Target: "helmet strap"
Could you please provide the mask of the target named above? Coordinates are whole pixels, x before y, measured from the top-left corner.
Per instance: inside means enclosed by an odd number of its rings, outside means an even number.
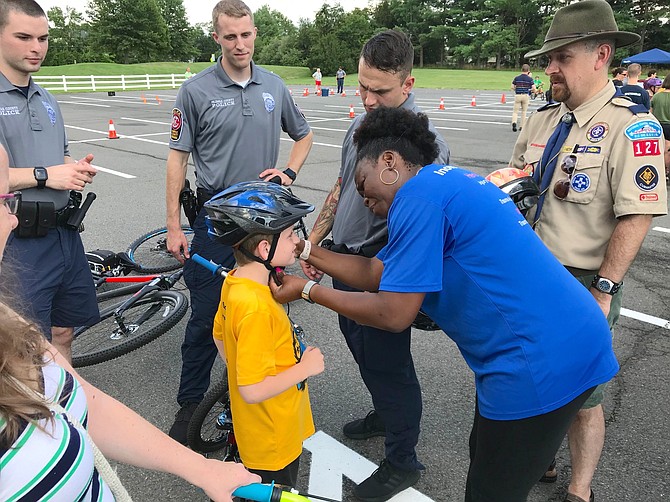
[[[244,248],[240,246],[239,250],[248,258],[259,263],[263,264],[268,271],[270,276],[278,286],[281,285],[274,267],[270,264],[273,258],[279,241],[280,234],[273,234],[273,236],[267,259],[264,260],[257,256],[253,254]]]

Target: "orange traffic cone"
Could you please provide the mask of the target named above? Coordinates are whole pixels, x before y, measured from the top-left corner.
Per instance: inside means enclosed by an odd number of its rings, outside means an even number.
[[[476,100],[474,94],[471,101],[471,106],[475,107],[476,105]]]
[[[501,99],[500,103],[503,104],[507,103],[506,102],[506,98],[505,93],[502,93]]]
[[[360,96],[360,90],[357,88],[355,92],[355,96]]]
[[[344,89],[341,94],[341,97],[346,97],[346,92]]]
[[[109,120],[108,139],[119,139],[116,132],[114,124],[112,119]]]
[[[350,107],[349,114],[349,118],[351,119],[355,118],[355,113],[353,104],[351,104]]]
[[[160,98],[159,97],[159,96],[156,96],[156,100],[159,106],[162,102]]]
[[[305,88],[303,94],[303,96],[309,96],[309,89],[307,88]]]
[[[145,104],[147,104],[147,102],[146,98],[142,93],[141,98],[142,102]]]
[[[440,99],[439,108],[439,110],[445,110],[444,99],[442,96]]]

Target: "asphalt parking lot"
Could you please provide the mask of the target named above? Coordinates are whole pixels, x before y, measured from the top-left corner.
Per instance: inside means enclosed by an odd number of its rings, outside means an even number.
[[[615,330],[615,347],[622,369],[609,387],[606,403],[607,435],[605,449],[593,486],[597,501],[670,500],[668,469],[670,393],[669,385],[670,319],[670,217],[655,218],[653,228],[626,279],[625,308],[629,309]],[[93,152],[95,165],[102,168],[91,188],[98,196],[86,220],[86,230],[82,235],[86,247],[123,251],[133,239],[148,230],[165,225],[164,183],[171,113],[176,91],[121,92],[112,98],[103,93],[59,95],[74,159]],[[304,327],[309,341],[324,350],[326,373],[309,380],[317,434],[303,456],[299,488],[314,494],[350,501],[353,483],[363,480],[383,457],[382,438],[359,442],[346,439],[340,430],[344,422],[363,416],[371,407],[370,400],[338,328],[334,312],[298,301],[291,308],[291,316]],[[413,352],[424,395],[423,427],[417,453],[427,468],[415,491],[396,496],[395,501],[433,500],[447,502],[462,500],[468,463],[467,442],[472,419],[474,391],[472,374],[451,341],[441,332],[414,332]],[[417,89],[417,101],[451,145],[452,163],[483,175],[508,163],[516,136],[510,129],[511,101],[501,103],[502,92],[454,91]],[[81,371],[82,375],[138,412],[162,429],[167,431],[177,409],[175,399],[180,369],[179,347],[185,321],[167,335],[128,356]],[[302,96],[303,87],[292,87],[293,95],[314,129],[314,147],[294,186],[295,193],[320,208],[338,174],[342,140],[349,123],[349,107],[354,104],[356,115],[364,110],[351,88],[347,97]],[[208,500],[202,492],[172,477],[119,465],[120,476],[136,501],[171,500]],[[570,468],[567,448],[558,452],[559,479],[556,484],[535,487],[529,498],[531,502],[563,500]],[[279,166],[285,165],[291,141],[284,136]],[[120,139],[107,140],[108,120],[113,120]],[[532,278],[519,273],[519,287]],[[439,110],[440,97],[444,98],[445,110]],[[220,364],[215,369],[217,376],[223,370]],[[531,102],[532,109],[543,103]]]

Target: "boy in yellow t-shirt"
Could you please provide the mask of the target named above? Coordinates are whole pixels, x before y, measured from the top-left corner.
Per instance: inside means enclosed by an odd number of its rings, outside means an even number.
[[[243,182],[226,189],[205,204],[210,235],[222,243],[233,247],[238,267],[230,272],[223,284],[218,312],[215,316],[213,334],[217,348],[227,364],[228,380],[233,425],[242,461],[249,470],[260,475],[265,483],[274,482],[292,487],[296,485],[303,440],[315,433],[306,380],[324,370],[323,355],[317,347],[304,347],[284,309],[272,296],[268,284],[268,280],[278,280],[275,269],[295,263],[295,250],[298,239],[292,225],[315,208],[293,196],[289,190],[277,184],[265,182]]]

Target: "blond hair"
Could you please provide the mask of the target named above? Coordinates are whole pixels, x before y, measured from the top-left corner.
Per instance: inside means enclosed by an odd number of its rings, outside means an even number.
[[[249,16],[253,25],[254,19],[253,14],[248,6],[240,0],[221,0],[214,6],[212,13],[212,19],[213,31],[218,33],[218,21],[220,16],[224,15],[229,17],[238,18]]]
[[[8,304],[3,297],[0,301],[0,415],[5,421],[5,427],[0,433],[0,447],[9,448],[17,439],[23,422],[35,422],[40,418],[53,419],[46,401],[27,393],[23,386],[43,390],[39,371],[44,364],[45,345],[43,336],[35,324],[28,321]]]

